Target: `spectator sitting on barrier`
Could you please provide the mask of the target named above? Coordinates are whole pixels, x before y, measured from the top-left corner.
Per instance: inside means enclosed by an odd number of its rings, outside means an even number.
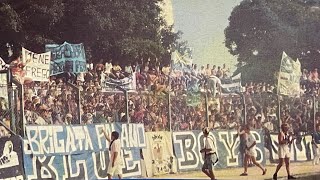
[[[133,64],[129,63],[125,66],[124,71],[124,76],[128,77],[128,76],[132,75],[134,71],[133,70],[132,65]]]
[[[113,66],[112,71],[115,76],[116,79],[123,79],[125,77],[122,72],[122,68],[120,66],[118,61],[116,62],[115,62]]]
[[[154,69],[150,69],[149,73],[148,74],[148,83],[150,87],[150,90],[154,92],[154,94],[159,95],[166,92],[165,89],[166,91],[166,86],[161,84],[160,80],[156,73],[156,70]]]

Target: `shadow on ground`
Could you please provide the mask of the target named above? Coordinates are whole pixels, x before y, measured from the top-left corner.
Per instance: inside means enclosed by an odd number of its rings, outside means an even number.
[[[296,179],[303,180],[320,180],[320,175],[319,173],[316,173],[312,174],[301,174],[294,176],[298,178]],[[288,178],[285,176],[281,177],[278,177],[279,180],[283,180]],[[272,180],[272,178],[267,178],[269,179],[265,179],[268,180]]]

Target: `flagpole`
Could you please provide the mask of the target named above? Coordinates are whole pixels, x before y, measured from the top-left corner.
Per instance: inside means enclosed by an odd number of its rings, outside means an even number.
[[[281,98],[280,89],[280,76],[282,64],[283,56],[284,56],[284,52],[282,53],[282,57],[281,59],[279,72],[278,77],[278,83],[277,92],[278,108],[278,127],[279,125],[278,129],[280,133],[281,131],[281,109],[280,96]]]
[[[168,82],[169,83],[168,86],[168,108],[169,106],[168,113],[169,127],[169,131],[172,132],[172,116],[171,101],[171,84],[172,68],[172,63],[173,59],[172,57],[174,52],[171,52],[170,64],[170,68]]]

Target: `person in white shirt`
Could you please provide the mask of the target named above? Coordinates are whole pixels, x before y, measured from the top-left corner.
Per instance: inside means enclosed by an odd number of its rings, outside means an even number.
[[[256,161],[257,152],[256,151],[256,141],[254,136],[251,132],[250,134],[250,126],[248,125],[244,127],[245,135],[244,133],[245,145],[245,150],[244,167],[244,173],[243,173],[239,176],[247,176],[248,161],[251,160],[253,164],[260,168],[262,171],[262,175],[265,175],[267,170],[268,169],[264,168],[257,162]]]
[[[207,127],[206,126],[203,130],[203,134],[205,139],[205,144],[204,148],[199,151],[202,153],[204,153],[205,160],[202,168],[202,172],[206,174],[211,180],[215,180],[215,176],[213,172],[214,166],[214,164],[216,164],[218,160],[216,153],[216,149],[214,145],[214,138],[209,135],[210,129]]]
[[[274,127],[272,122],[271,119],[272,121],[272,116],[268,115],[266,119],[266,123],[265,121],[264,126],[269,132],[273,132],[274,131]]]
[[[119,133],[115,131],[114,130],[111,134],[111,139],[104,129],[103,128],[102,132],[103,132],[105,137],[109,143],[110,161],[108,167],[107,173],[108,175],[108,179],[113,179],[111,178],[115,175],[117,175],[119,179],[122,179],[122,166],[121,147],[121,142],[119,138]]]
[[[291,154],[290,150],[290,146],[295,138],[289,134],[289,124],[285,123],[284,122],[281,126],[281,130],[278,135],[278,144],[279,142],[278,150],[279,162],[277,166],[276,170],[273,176],[273,180],[277,180],[277,175],[280,169],[285,162],[288,178],[289,179],[296,179],[296,177],[292,176],[290,173],[290,154]]]
[[[221,81],[217,76],[213,76],[213,75],[209,77],[208,82],[208,88],[211,92],[212,96],[215,97],[218,92],[221,92]]]

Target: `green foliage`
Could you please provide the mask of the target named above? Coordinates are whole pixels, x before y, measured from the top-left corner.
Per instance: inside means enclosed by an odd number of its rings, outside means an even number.
[[[244,61],[245,65],[238,68],[238,71],[242,72],[244,82],[253,81],[275,82],[274,74],[279,71],[280,65],[281,55],[284,50],[291,58],[299,58],[302,63],[302,67],[310,69],[320,65],[320,61],[317,61],[320,56],[320,49],[319,45],[320,35],[320,13],[319,2],[315,0],[294,1],[292,0],[245,0],[234,8],[229,19],[229,25],[225,30],[226,39],[225,44],[231,54],[237,57],[240,64]]]
[[[33,0],[12,0],[0,5],[1,21],[5,22],[5,26],[0,28],[0,33],[8,38],[6,41],[1,42],[0,47],[9,40],[19,44],[33,51],[38,52],[44,51],[44,45],[48,43],[55,43],[60,44],[66,41],[70,43],[84,43],[87,57],[92,62],[97,63],[112,59],[123,64],[125,63],[150,59],[153,60],[168,61],[169,55],[173,45],[179,38],[178,33],[173,32],[160,15],[162,9],[158,6],[163,0],[123,0],[119,1],[115,0],[47,0],[43,1]],[[17,39],[8,32],[19,32],[23,35]],[[2,21],[3,17],[6,21]]]

